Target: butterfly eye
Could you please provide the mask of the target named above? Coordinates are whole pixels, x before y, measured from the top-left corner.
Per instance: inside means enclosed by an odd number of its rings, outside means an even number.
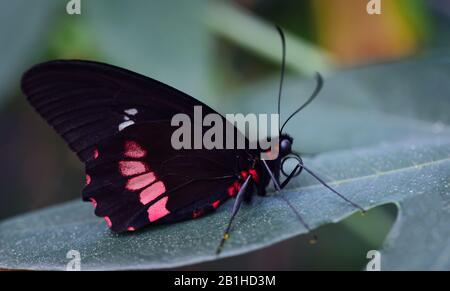
[[[286,155],[290,153],[291,153],[292,149],[292,144],[290,140],[288,139],[282,139],[280,145],[280,150],[282,155]]]

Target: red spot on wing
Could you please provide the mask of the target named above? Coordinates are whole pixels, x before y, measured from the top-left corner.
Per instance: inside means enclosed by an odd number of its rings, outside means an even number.
[[[244,180],[247,179],[247,178],[249,174],[247,171],[241,171],[240,176],[241,174],[241,176]]]
[[[156,199],[159,196],[165,192],[166,190],[164,183],[160,181],[158,181],[148,187],[140,193],[140,202],[144,205],[145,205]]]
[[[218,200],[212,203],[213,208],[217,209],[220,203],[220,200]]]
[[[236,193],[236,192],[232,184],[231,186],[229,186],[227,190],[228,192],[228,196],[232,196],[231,197],[237,194]]]
[[[145,157],[147,151],[136,142],[132,141],[126,141],[125,146],[125,150],[124,154],[126,157],[135,158],[141,158]]]
[[[90,175],[86,175],[86,185],[89,185],[91,183],[91,179]]]
[[[131,191],[135,191],[143,188],[149,185],[154,182],[156,178],[153,172],[148,172],[150,173],[143,174],[133,178],[129,179],[126,185],[126,188]]]
[[[235,181],[233,184],[233,186],[235,189],[236,193],[239,192],[239,191],[241,187],[241,183],[239,181]]]
[[[228,195],[231,197],[235,196],[237,192],[236,191],[233,185],[230,185],[227,189]]]
[[[93,159],[97,159],[99,157],[99,153],[98,149],[94,149],[93,158]]]
[[[166,209],[166,205],[168,200],[167,196],[158,201],[154,204],[149,207],[147,212],[148,212],[149,221],[152,222],[157,220],[169,214],[171,212]]]
[[[203,210],[199,209],[201,210],[194,210],[193,213],[193,217],[194,219],[200,217],[202,214],[203,216]]]
[[[254,169],[250,169],[249,172],[252,177],[252,178],[257,184],[259,181],[259,176],[256,170]]]
[[[112,223],[110,218],[107,216],[104,217],[104,218],[109,228],[113,227],[112,226]]]
[[[88,199],[90,200],[94,208],[96,208],[97,207],[97,203],[95,199],[93,198]]]
[[[119,164],[119,169],[120,173],[124,176],[131,176],[144,173],[147,172],[147,168],[145,163],[138,161],[120,161]]]
[[[227,188],[228,195],[232,197],[236,195],[240,189],[241,185],[239,182],[240,181],[235,181],[234,183]]]

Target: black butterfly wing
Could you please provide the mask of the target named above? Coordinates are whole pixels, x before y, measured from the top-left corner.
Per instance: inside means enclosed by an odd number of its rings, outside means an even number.
[[[185,113],[191,116],[194,105],[201,105],[205,114],[216,112],[211,108],[182,92],[155,80],[121,68],[101,63],[86,61],[52,61],[36,65],[26,72],[22,79],[22,90],[32,105],[45,120],[65,139],[71,149],[76,152],[81,160],[85,161],[90,157],[94,145],[102,140],[111,136],[128,126],[142,122],[160,120],[169,120],[175,113]]]
[[[216,113],[212,109],[186,94],[157,81],[121,68],[95,62],[77,61],[53,61],[35,66],[25,73],[22,82],[22,90],[39,113],[66,141],[86,165],[86,186],[83,192],[83,199],[96,205],[96,214],[104,217],[115,231],[135,230],[151,223],[171,222],[195,217],[212,210],[229,197],[235,194],[240,185],[235,175],[239,170],[249,168],[247,151],[217,150],[188,150],[176,151],[171,147],[170,138],[172,131],[169,120],[177,113],[192,115],[194,106],[202,106],[203,114]]]
[[[144,123],[128,127],[113,138],[105,140],[94,149],[93,158],[86,162],[87,184],[83,191],[83,200],[94,202],[96,214],[105,218],[112,229],[119,232],[137,229],[152,223],[161,223],[174,222],[186,219],[191,219],[212,211],[229,198],[236,194],[242,182],[236,174],[236,166],[246,169],[250,166],[244,151],[236,150],[174,150],[171,144],[171,134],[173,129],[168,121],[157,121]]]

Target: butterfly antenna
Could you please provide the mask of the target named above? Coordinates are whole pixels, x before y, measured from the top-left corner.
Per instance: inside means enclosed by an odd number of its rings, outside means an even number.
[[[301,167],[317,180],[324,186],[330,190],[344,200],[354,207],[362,211],[362,213],[365,213],[366,212],[364,208],[350,200],[330,186],[318,176],[310,169],[306,167],[302,164]]]
[[[278,197],[285,201],[286,203],[296,215],[300,222],[305,228],[308,232],[312,232],[312,230],[310,227],[288,199],[282,195],[278,195],[275,197]],[[276,191],[280,194],[281,194],[282,189],[266,162],[267,161],[263,160],[262,161],[270,177],[274,184]],[[317,241],[317,235],[313,233],[310,242],[311,244],[315,244]]]
[[[316,87],[312,94],[306,102],[290,115],[287,119],[283,124],[280,130],[280,132],[282,132],[285,126],[292,117],[293,117],[311,103],[317,96],[323,87],[323,82],[324,84],[323,78],[320,73],[316,73]]]
[[[280,127],[281,124],[280,121],[281,98],[283,85],[284,81],[285,69],[286,49],[286,46],[284,33],[282,29],[277,24],[276,28],[279,34],[281,39],[282,49],[282,54],[281,71],[280,82],[279,86],[278,99],[278,116],[279,116],[278,121],[278,125],[280,136],[282,131]]]

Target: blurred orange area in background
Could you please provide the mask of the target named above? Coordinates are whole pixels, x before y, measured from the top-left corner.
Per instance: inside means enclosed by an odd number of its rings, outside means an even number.
[[[311,0],[315,21],[317,43],[336,55],[339,64],[352,65],[382,60],[389,60],[410,55],[417,51],[421,42],[423,35],[418,24],[421,20],[417,15],[422,13],[416,9],[422,2],[411,0],[381,0],[381,14],[368,15],[366,7],[370,0],[347,0],[343,1],[327,0]],[[416,15],[411,17],[411,12],[415,11]]]

